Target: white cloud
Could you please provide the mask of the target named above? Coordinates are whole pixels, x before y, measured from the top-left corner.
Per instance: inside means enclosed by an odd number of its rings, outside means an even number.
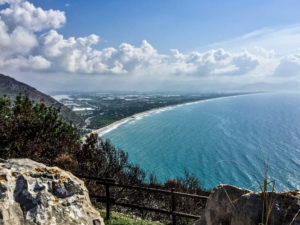
[[[110,47],[99,50],[95,46],[101,38],[94,34],[84,37],[65,37],[57,31],[66,21],[64,12],[56,10],[43,10],[24,0],[0,0],[0,5],[8,3],[7,7],[0,11],[0,68],[13,68],[17,70],[48,71],[60,73],[87,74],[108,75],[113,74],[122,77],[136,76],[149,77],[156,79],[172,78],[203,79],[225,79],[229,77],[233,79],[246,79],[238,77],[246,77],[253,79],[275,75],[290,76],[299,75],[300,65],[299,54],[286,54],[275,46],[273,39],[277,35],[280,44],[290,38],[294,47],[297,42],[294,35],[300,34],[300,25],[280,30],[263,29],[246,35],[242,37],[209,46],[204,49],[187,53],[183,53],[176,49],[172,49],[170,54],[161,54],[149,43],[144,39],[138,47],[124,42],[117,47]],[[272,30],[275,34],[266,34]]]
[[[18,26],[13,30],[9,33],[7,25],[4,22],[0,20],[0,46],[1,56],[11,56],[15,54],[29,54],[32,49],[38,45],[38,43],[35,35],[31,32],[24,28],[20,26]]]
[[[49,68],[51,64],[51,62],[50,62],[41,56],[30,56],[28,60],[29,66],[30,64],[29,69],[30,67],[38,70],[45,69]]]
[[[22,56],[17,56],[19,57],[12,58],[6,59],[8,60],[2,59],[2,61],[0,57],[0,67],[5,68],[15,69],[34,70],[42,70],[46,69],[50,67],[51,63],[41,56],[30,56],[27,58],[26,58]]]
[[[290,55],[283,57],[275,71],[274,75],[285,77],[300,76],[300,55],[299,53],[297,54]]]
[[[2,4],[9,3],[8,7],[0,11],[0,61],[1,68],[23,68],[35,70],[45,69],[49,67],[51,63],[42,56],[38,55],[32,55],[32,53],[38,49],[40,45],[37,36],[35,32],[44,30],[52,27],[57,28],[61,26],[65,21],[65,17],[63,12],[52,10],[42,10],[41,8],[37,8],[32,4],[26,1],[10,0],[0,0],[0,5]]]
[[[253,55],[246,51],[242,51],[244,52],[240,53],[232,58],[232,64],[238,68],[235,72],[234,76],[235,75],[242,75],[254,70],[259,64],[259,61],[257,57]]]
[[[91,46],[98,42],[99,38],[98,36],[93,34],[87,37],[81,37],[77,39],[73,37],[66,39],[64,39],[63,35],[58,34],[56,30],[50,30],[49,32],[41,36],[40,41],[40,52],[48,59],[53,63],[52,70],[59,70],[67,72],[97,73],[96,72],[102,73],[105,72],[109,72],[109,69],[113,69],[118,70],[114,67],[110,68],[104,61],[107,56],[111,56],[114,51],[113,49],[108,49],[104,51],[104,57],[101,51],[93,50]]]
[[[202,76],[227,75],[244,75],[253,70],[259,65],[259,61],[256,57],[245,50],[237,53],[233,53],[222,49],[214,49],[202,53],[200,52],[194,52],[187,54],[180,53],[178,50],[172,50],[173,56],[168,57],[171,72],[175,68],[177,69],[173,73],[181,74],[185,74],[199,76],[204,77]]]
[[[66,18],[64,12],[56,10],[45,10],[35,7],[31,2],[26,1],[16,4],[12,4],[7,8],[0,11],[1,16],[1,20],[8,26],[9,30],[13,30],[17,27],[20,26],[32,31],[41,31],[50,28],[59,28],[66,22]]]
[[[93,45],[97,44],[99,40],[98,36],[93,34],[86,37],[75,38],[73,37],[66,39],[55,30],[51,30],[40,37],[40,53],[53,63],[52,65],[52,69],[58,69],[62,71],[69,72],[91,73],[108,74],[125,74],[130,72],[134,72],[151,67],[156,65],[162,56],[158,55],[156,51],[147,41],[143,41],[140,47],[135,47],[129,44],[123,43],[117,48],[107,48],[100,50],[93,49]]]

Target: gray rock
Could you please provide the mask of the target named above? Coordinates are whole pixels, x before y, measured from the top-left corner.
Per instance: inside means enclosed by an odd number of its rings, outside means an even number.
[[[27,215],[28,211],[33,222],[36,222],[37,209],[38,207],[41,203],[41,195],[40,191],[36,197],[34,197],[30,192],[29,193],[27,180],[22,176],[24,175],[18,175],[14,191],[13,193],[14,199],[20,206],[23,212],[23,215]]]
[[[205,208],[205,216],[200,220],[195,223],[195,225],[238,225],[256,225],[262,223],[262,208],[263,202],[261,193],[255,193],[249,190],[239,188],[234,186],[226,185],[220,185],[215,187],[210,195]],[[300,209],[300,190],[292,191],[280,193],[276,192],[268,192],[267,197],[271,211],[270,212],[268,225],[289,225],[297,213]],[[292,224],[295,225],[300,225],[300,213]]]
[[[60,179],[57,184],[56,181],[52,181],[52,183],[50,187],[49,186],[49,190],[51,193],[59,198],[66,198],[72,196],[76,194],[82,195],[84,194],[82,189],[81,189],[79,185],[75,184],[73,181],[68,178],[67,178],[65,182],[62,183]],[[60,178],[59,176],[58,179]]]
[[[6,195],[7,188],[6,187],[6,186],[1,183],[0,184],[0,200],[1,200],[5,199]]]
[[[104,225],[103,219],[101,218],[99,213],[91,204],[88,193],[83,181],[77,178],[68,172],[55,167],[48,167],[44,165],[28,159],[10,159],[12,160],[0,161],[0,224],[6,225],[10,224],[19,225],[32,225],[30,224],[51,225],[77,224],[84,225]]]

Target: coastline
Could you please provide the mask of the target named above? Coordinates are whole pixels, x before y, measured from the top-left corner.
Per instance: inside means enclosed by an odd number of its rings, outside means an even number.
[[[182,103],[156,108],[151,109],[143,112],[137,113],[114,122],[104,127],[97,129],[93,130],[89,133],[87,135],[98,133],[99,138],[100,137],[109,132],[117,128],[121,125],[126,123],[132,120],[135,120],[143,116],[145,116],[154,113],[158,113],[163,111],[170,110],[174,108],[184,106],[186,105],[197,104],[204,101],[207,101],[220,99],[247,95],[251,94],[249,93],[247,94],[240,94],[228,96],[223,96],[210,98],[194,101]],[[256,93],[251,93],[252,94],[258,94]]]
[[[263,127],[264,130],[258,131],[266,134],[270,133],[270,138],[278,139],[272,133],[268,132],[269,126],[262,126],[264,124],[268,124],[275,119],[276,123],[272,122],[272,126],[281,123],[277,116],[268,118],[265,117],[265,105],[269,106],[270,100],[273,106],[267,108],[271,112],[280,104],[286,105],[284,100],[293,98],[284,96],[280,97],[277,93],[259,93],[246,96],[238,96],[228,97],[221,99],[210,99],[202,100],[198,103],[187,103],[194,105],[180,107],[169,110],[164,113],[150,114],[149,117],[143,117],[138,120],[131,120],[125,124],[121,125],[115,130],[102,136],[103,139],[110,138],[113,144],[124,150],[129,154],[131,162],[140,164],[148,172],[155,172],[159,180],[163,181],[168,177],[172,177],[181,176],[183,171],[169,162],[179,162],[175,164],[185,167],[185,163],[181,163],[183,159],[187,160],[190,171],[197,173],[205,166],[200,162],[210,162],[206,159],[217,159],[211,163],[207,163],[202,171],[218,171],[212,176],[208,174],[207,177],[205,172],[199,176],[205,183],[206,188],[215,181],[220,182],[216,177],[225,174],[221,171],[227,171],[236,170],[231,165],[225,162],[227,157],[242,160],[246,162],[253,162],[249,168],[258,168],[257,164],[257,143],[265,144],[263,148],[270,153],[275,160],[279,154],[272,154],[274,146],[265,141],[265,136],[256,135],[249,138],[247,132],[255,131],[252,126],[240,126],[242,123],[255,124],[259,130]],[[291,175],[288,180],[280,180],[281,176],[276,174],[278,181],[278,187],[282,190],[293,187],[297,187],[297,180],[293,180],[295,170],[290,166],[291,170],[287,171]],[[231,172],[224,179],[230,178],[232,182],[239,182],[236,177],[242,177],[240,185],[247,187],[249,180],[251,185],[252,179],[243,171],[238,170],[235,177],[231,176]],[[230,138],[234,134],[241,135],[240,142]],[[191,145],[186,145],[179,141],[180,146],[173,140],[186,140]],[[266,122],[259,124],[250,118],[257,118],[257,114],[261,118],[257,121]],[[186,119],[192,123],[187,126],[180,126]],[[297,150],[296,144],[292,144],[286,148]],[[286,113],[286,110],[279,106],[278,113]],[[193,121],[198,118],[197,113],[203,122],[195,123]],[[216,127],[214,130],[202,129],[207,127]],[[185,132],[184,138],[176,138],[184,132]],[[185,117],[182,121],[175,118],[180,116]],[[285,148],[280,148],[279,142],[279,151],[285,152]],[[215,140],[222,141],[221,144],[213,142]],[[213,152],[219,158],[209,155]],[[216,119],[217,123],[211,123],[212,119]],[[200,128],[203,134],[196,132]],[[240,149],[245,149],[240,155]],[[296,98],[291,102],[297,103]],[[229,130],[225,127],[230,124]],[[173,126],[173,118],[175,122],[175,126]],[[189,128],[185,131],[181,128]],[[289,141],[289,135],[285,136]],[[252,107],[258,104],[259,107]],[[234,115],[231,118],[227,115]],[[197,117],[189,116],[193,114]],[[193,132],[196,136],[191,136]],[[233,156],[233,152],[238,154]],[[246,115],[247,120],[243,119]],[[202,124],[206,126],[197,126]],[[227,149],[230,149],[227,155]],[[165,134],[167,138],[163,138]],[[194,150],[193,146],[197,146]],[[219,170],[215,170],[216,166]],[[121,122],[124,122],[125,117]],[[240,131],[236,133],[231,132]],[[223,123],[229,121],[229,123]]]
[[[173,108],[183,105],[187,104],[196,103],[204,100],[199,100],[197,101],[185,103],[182,103],[174,105],[165,106],[163,107],[155,108],[138,113],[132,115],[124,118],[120,120],[114,122],[104,127],[91,131],[88,135],[93,133],[100,133],[107,130],[111,130],[111,129],[119,126],[129,121],[148,114],[154,113],[161,110],[162,111]],[[99,135],[100,138],[103,135]],[[104,134],[107,133],[106,131]]]

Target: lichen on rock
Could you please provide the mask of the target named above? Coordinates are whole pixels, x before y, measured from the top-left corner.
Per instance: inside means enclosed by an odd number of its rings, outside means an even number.
[[[60,169],[56,167],[48,167],[40,163],[27,159],[11,159],[9,160],[0,160],[0,224],[6,225],[10,224],[19,225],[29,225],[33,224],[48,225],[53,224],[61,225],[66,224],[95,225],[104,225],[103,219],[101,218],[99,213],[92,205],[90,201],[88,192],[83,182],[69,172]]]

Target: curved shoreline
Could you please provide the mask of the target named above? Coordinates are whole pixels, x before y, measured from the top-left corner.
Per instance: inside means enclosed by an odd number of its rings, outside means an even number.
[[[250,93],[246,94],[240,94],[228,96],[223,96],[210,98],[194,101],[172,105],[156,108],[151,109],[143,112],[137,113],[114,122],[104,127],[97,129],[93,130],[89,133],[87,135],[98,133],[99,138],[100,137],[108,133],[117,128],[121,125],[126,123],[132,120],[138,119],[139,117],[147,115],[154,113],[158,113],[164,111],[169,110],[186,105],[197,104],[201,102],[207,101],[220,99],[234,97],[247,95],[254,94],[260,94],[258,93]]]
[[[104,131],[108,130],[110,131],[101,134],[100,137],[104,134],[110,132],[112,128],[116,129],[119,126],[130,121],[130,120],[137,119],[138,117],[146,115],[160,111],[163,111],[180,106],[182,105],[196,103],[204,100],[198,100],[198,101],[183,103],[178,104],[174,105],[165,106],[163,107],[155,108],[138,113],[132,115],[124,118],[120,120],[114,122],[104,127],[91,131],[88,135],[94,133],[98,133],[98,134]]]

